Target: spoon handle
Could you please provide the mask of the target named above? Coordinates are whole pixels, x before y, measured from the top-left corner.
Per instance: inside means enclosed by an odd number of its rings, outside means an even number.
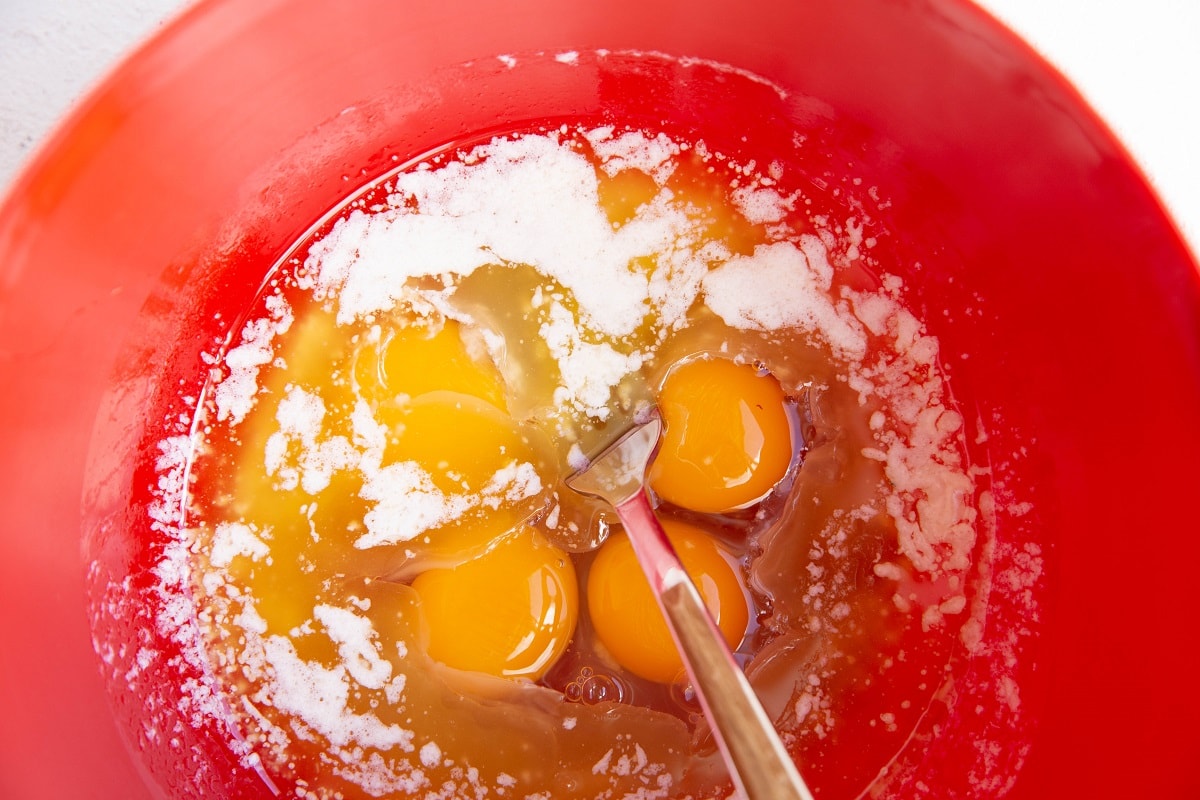
[[[733,658],[721,634],[677,556],[642,490],[614,506],[662,608],[690,678],[738,789],[749,800],[814,800],[742,671]]]

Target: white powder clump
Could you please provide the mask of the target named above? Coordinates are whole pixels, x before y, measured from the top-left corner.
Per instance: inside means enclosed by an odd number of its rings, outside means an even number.
[[[299,437],[307,442],[314,440],[320,429],[326,413],[324,403],[319,395],[306,391],[300,387],[292,385],[287,387],[285,397],[280,401],[275,418],[279,424],[279,431],[286,435]]]
[[[722,242],[712,241],[703,244],[697,248],[679,247],[668,250],[660,255],[648,286],[648,296],[650,307],[654,309],[654,323],[661,333],[677,330],[686,325],[688,313],[701,293],[704,279],[710,270],[728,261],[732,255]]]
[[[311,495],[316,495],[328,487],[334,473],[357,466],[361,457],[359,451],[343,436],[322,437],[326,409],[320,396],[290,384],[277,410],[276,417],[279,427],[268,439],[265,446],[264,461],[268,475],[277,477],[281,489],[290,490],[298,486]],[[292,452],[298,453],[294,459],[288,460]]]
[[[354,547],[361,549],[412,540],[429,529],[434,528],[460,516],[470,508],[469,498],[463,495],[447,495],[435,485],[431,476],[417,462],[406,461],[389,464],[367,475],[360,496],[374,504],[366,514],[364,520],[367,531],[355,540]]]
[[[931,447],[915,448],[895,440],[887,450],[885,472],[896,491],[887,501],[888,510],[897,525],[901,550],[919,571],[934,572],[941,568],[956,571],[965,569],[969,564],[970,549],[975,541],[974,512],[971,502],[974,492],[973,481],[958,468],[940,463],[935,459]]]
[[[496,508],[535,496],[542,490],[542,484],[534,466],[526,462],[513,462],[497,471],[479,493],[447,493],[438,488],[430,474],[416,462],[403,461],[364,471],[365,478],[361,496],[373,504],[364,517],[367,531],[355,540],[354,547],[361,549],[409,541],[426,532],[456,520],[472,509],[481,507]]]
[[[573,292],[589,325],[613,335],[628,335],[645,315],[635,307],[645,294],[645,278],[630,271],[627,264],[636,256],[653,254],[666,233],[649,227],[614,231],[599,203],[597,178],[588,159],[545,136],[529,136],[483,146],[476,151],[482,160],[470,166],[456,161],[435,170],[416,170],[397,177],[396,194],[406,202],[379,215],[356,211],[335,226],[331,234],[311,248],[305,267],[316,276],[315,287],[323,295],[337,298],[339,323],[393,307],[404,295],[406,282],[411,278],[452,274],[463,277],[488,264],[529,264]]]
[[[359,460],[358,453],[344,437],[334,436],[304,449],[300,465],[301,476],[300,486],[309,495],[317,495],[328,487],[335,472],[348,469],[354,466]]]
[[[226,353],[223,360],[227,373],[215,386],[214,395],[218,421],[228,420],[235,424],[240,423],[252,408],[258,388],[258,374],[260,369],[274,360],[274,339],[288,330],[294,320],[293,314],[286,302],[277,296],[270,296],[266,302],[269,316],[248,322],[242,331],[240,344]]]
[[[689,243],[685,234],[694,224],[665,189],[641,208],[635,218],[615,228],[600,203],[598,178],[590,160],[550,135],[528,136],[491,142],[474,150],[470,159],[398,175],[388,207],[377,214],[356,210],[338,221],[327,235],[311,247],[297,282],[320,300],[335,303],[340,324],[396,307],[411,297],[411,280],[423,278],[463,279],[484,266],[529,265],[564,288],[578,311],[553,310],[542,332],[564,378],[559,400],[601,420],[616,380],[641,366],[642,356],[620,345],[650,318],[665,331],[679,326],[698,295],[702,275],[714,261],[727,256],[720,246]],[[607,155],[606,170],[638,169],[665,181],[679,148],[669,137],[632,132],[614,136],[609,128],[591,137],[593,147]],[[658,264],[652,274],[633,265]],[[579,330],[589,330],[597,340],[583,340]]]
[[[381,457],[387,442],[387,426],[377,421],[370,407],[365,400],[359,397],[351,414],[351,421],[355,446],[360,448],[368,455],[363,456],[377,462]]]
[[[660,186],[667,181],[674,172],[674,157],[680,153],[679,145],[663,133],[650,137],[639,131],[630,131],[612,138],[610,128],[595,132],[587,137],[601,162],[601,167],[610,177],[632,168],[652,176]]]
[[[314,608],[314,618],[323,625],[330,640],[337,644],[339,654],[350,676],[361,686],[371,689],[381,689],[392,675],[392,664],[381,657],[374,642],[373,627],[370,620],[349,610],[330,605],[319,605]]]
[[[430,768],[437,766],[440,762],[442,757],[442,752],[439,746],[434,742],[428,742],[421,747],[419,754],[420,761],[425,767]]]
[[[209,555],[211,565],[219,568],[228,567],[236,556],[245,556],[253,560],[258,560],[267,556],[270,550],[267,544],[257,536],[254,528],[250,525],[238,522],[219,522],[212,537]]]
[[[731,195],[732,203],[746,219],[753,224],[762,224],[777,223],[785,220],[791,211],[791,203],[774,190],[750,186],[737,188]]]
[[[893,316],[896,310],[895,301],[885,295],[872,293],[860,293],[854,296],[853,305],[854,313],[872,335],[879,336],[886,332],[888,320]]]
[[[641,366],[643,358],[637,353],[624,354],[608,343],[584,342],[581,328],[569,311],[562,304],[555,302],[549,305],[549,320],[541,326],[540,333],[556,357],[562,384],[556,391],[554,398],[557,405],[573,407],[577,411],[599,420],[606,419],[610,413],[607,405],[614,385]]]
[[[336,747],[359,746],[385,750],[393,747],[412,748],[413,733],[395,724],[385,724],[374,714],[356,714],[348,708],[351,687],[347,668],[340,664],[332,668],[300,658],[291,640],[282,636],[270,636],[263,643],[263,651],[271,667],[274,679],[258,700],[272,705],[279,711],[302,721]]]
[[[860,324],[849,314],[841,312],[834,304],[828,293],[833,276],[824,245],[815,236],[803,235],[798,246],[788,241],[756,246],[752,256],[736,256],[707,275],[703,280],[704,302],[729,325],[741,329],[771,331],[797,328],[815,335],[830,344],[839,355],[859,360],[866,352],[866,340]]]
[[[943,614],[950,615],[955,615],[963,612],[966,607],[966,597],[962,595],[956,595],[945,600],[939,605],[939,609]]]
[[[543,488],[541,478],[533,464],[526,462],[514,462],[496,471],[482,490],[480,498],[481,505],[494,509],[537,495]]]
[[[938,371],[938,340],[925,334],[920,321],[891,296],[884,294],[854,294],[850,298],[854,313],[874,336],[891,341],[893,346],[872,365],[860,366],[858,390],[884,401],[889,412],[884,420],[871,420],[877,446],[863,449],[862,455],[881,462],[892,490],[885,505],[897,528],[900,550],[920,573],[959,572],[968,568],[976,539],[975,483],[963,467],[963,457],[959,445],[964,418],[944,404],[945,385]],[[941,612],[933,610],[929,622]]]
[[[888,562],[882,562],[874,565],[873,570],[874,574],[881,578],[898,581],[904,578],[904,573],[899,566],[894,563]]]

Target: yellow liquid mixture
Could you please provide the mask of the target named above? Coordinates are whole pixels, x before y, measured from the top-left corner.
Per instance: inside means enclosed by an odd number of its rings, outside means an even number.
[[[933,341],[898,300],[898,282],[872,273],[859,253],[862,227],[817,225],[802,212],[802,196],[782,190],[776,166],[761,173],[662,134],[606,129],[543,132],[503,138],[405,170],[360,196],[306,242],[279,271],[235,346],[222,354],[193,468],[189,516],[199,604],[212,664],[248,743],[285,796],[333,797],[650,797],[725,796],[729,782],[669,645],[638,627],[657,614],[609,510],[564,488],[563,477],[653,405],[666,422],[662,452],[649,478],[663,518],[693,576],[810,782],[839,797],[861,791],[899,749],[943,680],[957,631],[970,612],[966,579],[975,542],[973,485],[965,467],[959,415],[949,406]]]

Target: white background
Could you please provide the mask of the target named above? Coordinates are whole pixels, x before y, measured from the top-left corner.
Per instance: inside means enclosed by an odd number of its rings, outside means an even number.
[[[1133,153],[1197,252],[1200,247],[1200,0],[976,0],[1019,33],[1075,84]],[[150,35],[188,3],[179,0],[0,0],[0,191],[6,185],[64,113],[142,39]]]

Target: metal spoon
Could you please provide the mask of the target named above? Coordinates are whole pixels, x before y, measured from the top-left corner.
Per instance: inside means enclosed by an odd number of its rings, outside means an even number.
[[[812,800],[812,796],[703,602],[653,512],[644,484],[646,469],[657,450],[662,424],[657,415],[628,431],[565,482],[572,490],[601,498],[613,506],[624,527],[664,615],[737,789],[749,800]]]

